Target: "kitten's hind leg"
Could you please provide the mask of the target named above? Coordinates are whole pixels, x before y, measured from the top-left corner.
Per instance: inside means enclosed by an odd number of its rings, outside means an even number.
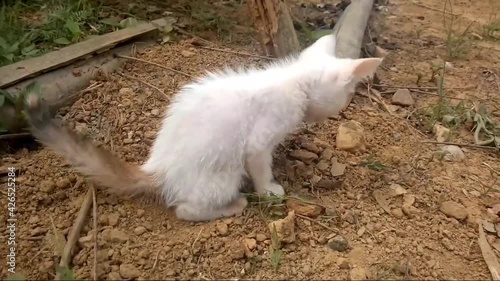
[[[285,193],[283,188],[281,185],[272,182],[273,178],[272,171],[272,149],[267,149],[259,153],[246,158],[246,167],[247,171],[252,179],[254,185],[255,191],[259,194],[267,194],[284,195]]]
[[[196,204],[190,203],[183,203],[177,206],[175,210],[176,215],[178,219],[189,221],[206,221],[218,219],[224,217],[229,217],[237,215],[240,215],[248,204],[247,199],[243,196],[239,197],[229,204],[223,207],[219,208],[203,208]]]

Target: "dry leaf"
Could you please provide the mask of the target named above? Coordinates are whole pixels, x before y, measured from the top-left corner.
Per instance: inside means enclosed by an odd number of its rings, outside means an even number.
[[[495,254],[492,249],[486,238],[482,225],[480,223],[479,228],[479,234],[478,243],[480,247],[483,257],[486,263],[491,274],[493,280],[499,281],[500,279],[500,265],[497,259]]]
[[[388,204],[387,199],[382,190],[374,190],[373,193],[373,195],[376,201],[384,211],[385,211],[389,214],[391,214],[390,209]]]

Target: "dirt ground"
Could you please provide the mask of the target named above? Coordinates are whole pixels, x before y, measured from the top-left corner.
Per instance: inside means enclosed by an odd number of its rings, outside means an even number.
[[[486,228],[489,243],[500,252],[499,192],[483,193],[496,184],[499,176],[488,167],[500,171],[498,152],[462,147],[465,159],[447,161],[439,156],[440,146],[421,142],[436,139],[432,132],[426,131],[418,110],[437,103],[435,96],[412,92],[415,104],[407,107],[391,105],[391,94],[384,95],[385,104],[397,110],[395,116],[365,97],[357,96],[341,117],[298,129],[276,150],[274,174],[290,196],[305,198],[313,203],[307,206],[322,213],[312,218],[297,215],[294,220],[295,240],[283,246],[279,265],[276,269],[270,253],[271,237],[268,222],[287,216],[286,204],[254,202],[242,216],[205,223],[190,223],[179,221],[162,207],[118,198],[101,190],[97,191],[98,235],[98,275],[102,280],[131,279],[342,279],[485,280],[491,278],[478,244],[478,220],[483,219],[497,226],[497,230]],[[446,48],[446,33],[443,24],[442,1],[422,0],[423,7],[410,1],[390,0],[387,5],[380,5],[373,18],[372,35],[388,54],[378,74],[382,84],[415,86],[419,72],[422,76],[420,86],[435,86],[430,80],[432,63],[438,60],[448,61],[446,77],[447,95],[473,101],[485,100],[490,112],[500,108],[500,42],[479,36],[473,38],[475,45],[462,58],[448,59]],[[122,72],[154,85],[156,89],[116,74],[103,75],[73,106],[60,112],[65,124],[86,135],[126,160],[138,164],[144,163],[170,96],[193,78],[138,62],[128,62]],[[82,177],[49,150],[27,145],[2,157],[1,168],[12,167],[19,169],[17,195],[18,237],[17,270],[29,279],[53,279],[62,243],[54,233],[68,235],[90,184],[74,185]],[[166,65],[194,76],[228,65],[261,66],[266,60],[197,48],[183,41],[146,49],[138,54],[138,58]],[[90,279],[94,260],[92,219],[88,219],[71,262],[77,279]],[[463,30],[473,21],[486,24],[487,15],[500,6],[492,8],[487,1],[453,1],[453,13],[461,14],[455,26]],[[352,153],[336,149],[336,139],[339,125],[349,120],[359,121],[364,129],[366,149]],[[243,45],[248,39],[230,44],[213,42],[213,46],[256,53],[256,43]],[[473,143],[472,134],[462,127],[452,131],[452,142]],[[308,158],[297,157],[296,150],[307,150],[315,155]],[[333,176],[331,168],[347,165],[342,175]],[[293,5],[294,15],[300,16],[301,2]],[[3,262],[0,278],[7,277],[7,268]],[[1,211],[0,218],[5,222],[8,213]],[[0,251],[5,258],[7,248],[4,243]],[[244,12],[244,6],[235,5],[233,9]],[[380,196],[386,198],[387,206],[377,200]],[[471,29],[480,35],[477,22]],[[5,196],[1,197],[2,206],[7,206]],[[8,230],[1,237],[7,238]]]

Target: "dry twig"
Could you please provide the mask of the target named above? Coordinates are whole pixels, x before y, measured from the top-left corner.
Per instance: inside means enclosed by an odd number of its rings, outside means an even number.
[[[160,248],[157,252],[156,256],[155,254],[155,259],[152,267],[151,272],[155,272],[154,271],[157,265],[159,255],[161,251],[161,250]]]
[[[437,144],[448,145],[453,145],[462,147],[466,147],[482,149],[498,151],[500,151],[500,148],[488,146],[484,146],[475,144],[469,144],[461,143],[447,142],[429,141],[422,141],[421,143]]]
[[[90,209],[92,202],[92,191],[93,190],[89,189],[86,194],[79,212],[77,217],[69,233],[66,245],[64,247],[63,251],[59,265],[61,267],[67,267],[70,259],[72,250],[78,239],[81,231],[85,222],[86,217]],[[85,181],[81,179],[77,181],[74,187],[76,189]],[[60,280],[59,272],[56,276],[56,280]]]
[[[144,84],[156,90],[164,96],[167,100],[168,101],[170,101],[170,97],[167,94],[157,87],[143,80],[136,77],[125,74],[121,72],[117,72],[117,74],[128,79],[134,80]]]
[[[31,136],[31,133],[27,132],[25,133],[16,133],[0,135],[0,140],[7,140],[11,139],[27,137]]]
[[[407,89],[414,90],[412,89],[429,90],[438,90],[438,87],[434,87],[416,86],[409,86],[393,85],[373,84],[371,86],[380,87],[392,89]],[[464,87],[446,87],[442,89],[466,89],[470,89],[471,87],[472,86],[468,86]]]
[[[275,58],[264,56],[257,55],[244,52],[233,51],[231,50],[226,50],[217,48],[202,46],[192,44],[198,48],[215,51],[233,54],[243,56],[252,57],[269,60],[275,60]]]
[[[149,64],[154,65],[161,68],[183,75],[187,77],[194,78],[193,76],[184,72],[178,70],[172,69],[174,68],[169,67],[153,62],[152,62],[145,60],[128,56],[123,55],[115,54],[116,57],[126,59],[137,61]]]
[[[314,219],[295,213],[296,216],[301,218],[315,223],[322,227],[335,233],[339,233],[340,232],[336,229],[330,227]]]
[[[97,226],[97,206],[96,193],[95,188],[93,184],[90,184],[90,189],[92,190],[93,204],[93,218],[94,238],[94,261],[93,268],[92,272],[94,280],[98,280],[97,271],[97,253],[98,255],[97,234],[98,231]]]
[[[459,16],[459,14],[455,14],[451,12],[444,10],[442,10],[432,7],[419,3],[413,2],[414,5],[424,8],[434,11],[443,13],[454,16]]]

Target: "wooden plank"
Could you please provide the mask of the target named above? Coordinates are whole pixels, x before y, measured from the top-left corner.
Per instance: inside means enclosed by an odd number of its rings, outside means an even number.
[[[47,54],[29,59],[5,66],[0,68],[0,88],[4,88],[10,86],[28,78],[68,65],[77,60],[87,58],[96,53],[112,48],[118,44],[123,43],[137,37],[146,35],[153,32],[157,32],[159,27],[164,27],[167,23],[166,19],[159,19],[151,22],[139,24],[135,26],[113,32],[100,36],[89,39]]]

